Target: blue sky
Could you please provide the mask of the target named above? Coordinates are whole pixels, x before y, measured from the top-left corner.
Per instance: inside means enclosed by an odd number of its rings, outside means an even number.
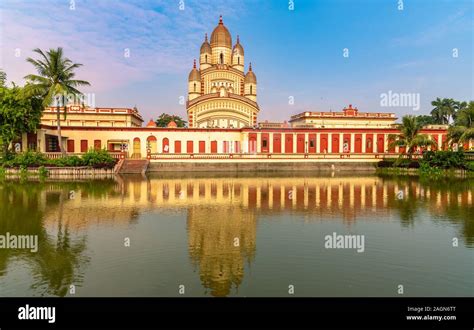
[[[92,85],[82,91],[95,94],[96,106],[125,107],[138,107],[146,120],[165,112],[185,116],[185,105],[179,103],[180,97],[186,96],[187,76],[206,33],[210,35],[222,14],[235,42],[237,33],[244,47],[246,66],[251,61],[258,80],[258,101],[261,109],[259,120],[284,120],[301,111],[340,110],[349,103],[364,111],[394,112],[399,116],[406,114],[427,114],[432,109],[430,102],[437,97],[448,97],[460,100],[473,100],[473,0],[403,0],[403,10],[399,10],[399,0],[294,0],[294,10],[289,10],[289,0],[231,1],[180,0],[140,1],[96,0],[24,1],[4,0],[0,2],[1,41],[0,67],[7,72],[9,80],[23,85],[25,75],[32,72],[32,66],[24,60],[38,47],[44,49],[63,47],[67,57],[84,65],[78,72],[78,78],[88,80]],[[396,93],[419,93],[421,106],[417,112],[411,107],[381,107],[381,94],[389,91]],[[343,57],[343,48],[348,48],[349,56]],[[130,57],[124,57],[125,49],[129,49]],[[453,49],[457,49],[459,57],[453,57]],[[179,9],[184,2],[184,10]]]

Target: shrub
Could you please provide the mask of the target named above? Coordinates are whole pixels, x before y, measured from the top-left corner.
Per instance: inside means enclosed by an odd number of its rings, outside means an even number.
[[[55,159],[48,160],[48,164],[53,166],[64,167],[69,167],[84,166],[85,164],[84,160],[78,156],[73,155],[75,156],[67,156]]]
[[[465,164],[465,157],[464,153],[461,149],[460,151],[426,151],[423,155],[423,161],[432,167],[443,168],[441,169],[460,168],[464,168]]]
[[[464,168],[468,171],[474,172],[474,162],[468,162],[466,163]]]
[[[38,167],[42,165],[47,164],[47,159],[44,154],[38,152],[29,151],[17,154],[11,159],[6,161],[4,165],[8,167]]]
[[[44,166],[40,166],[38,169],[38,174],[40,178],[43,178],[47,176],[48,175],[48,171]]]
[[[82,160],[85,166],[91,166],[95,168],[111,168],[115,165],[116,161],[107,151],[103,149],[101,150],[94,150],[90,149],[89,151],[82,156]]]

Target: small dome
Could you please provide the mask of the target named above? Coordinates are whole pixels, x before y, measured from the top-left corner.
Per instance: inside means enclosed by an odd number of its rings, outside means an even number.
[[[230,49],[232,48],[232,39],[230,33],[223,23],[222,16],[220,16],[219,24],[218,25],[213,31],[211,35],[210,44],[212,48],[217,47],[226,47]]]
[[[176,128],[177,126],[176,122],[172,120],[167,124],[167,128]]]
[[[205,36],[205,40],[201,46],[200,51],[201,54],[208,53],[210,54],[212,52],[211,47],[208,41],[207,34],[206,32]]]
[[[152,120],[154,119],[149,119],[151,120],[147,123],[146,127],[157,127],[156,123]]]
[[[240,45],[239,36],[237,36],[237,43],[234,45],[233,50],[233,54],[237,54],[244,55],[244,50],[241,44]]]
[[[252,70],[252,67],[250,62],[249,69],[249,70],[245,76],[244,83],[252,83],[256,84],[257,82],[256,76]]]
[[[200,75],[200,71],[196,69],[196,60],[194,60],[194,63],[193,68],[190,72],[189,74],[188,81],[200,81],[201,79]]]

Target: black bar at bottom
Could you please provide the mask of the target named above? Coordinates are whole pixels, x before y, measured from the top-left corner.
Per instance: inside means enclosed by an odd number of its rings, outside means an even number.
[[[221,299],[215,298],[0,298],[0,329],[19,328],[128,328],[132,329],[145,328],[197,328],[214,329],[237,328],[286,328],[290,329],[305,328],[365,328],[462,329],[474,329],[474,298],[225,298]],[[19,320],[20,312],[31,313],[33,307],[55,307],[55,323],[49,323],[48,319],[34,320]],[[45,316],[44,310],[36,310],[28,316]]]

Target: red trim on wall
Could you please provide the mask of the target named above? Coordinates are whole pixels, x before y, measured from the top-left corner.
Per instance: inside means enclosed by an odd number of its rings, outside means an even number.
[[[273,153],[281,153],[281,133],[274,133],[273,136]]]
[[[217,153],[217,141],[211,141],[211,153]]]
[[[287,134],[285,134],[285,153],[293,153],[293,134],[291,133]]]
[[[173,151],[176,153],[181,153],[181,142],[180,140],[176,140],[174,143],[175,150]]]

